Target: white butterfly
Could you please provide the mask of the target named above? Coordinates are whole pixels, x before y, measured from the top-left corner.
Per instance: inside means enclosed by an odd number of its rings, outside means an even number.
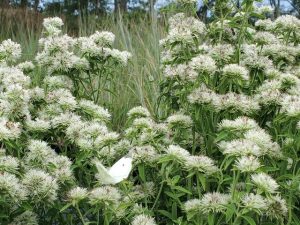
[[[96,175],[97,179],[103,184],[116,184],[122,181],[128,177],[130,172],[131,172],[132,166],[132,158],[128,157],[123,157],[115,163],[112,167],[108,169],[106,168],[98,161],[95,162],[98,172]]]

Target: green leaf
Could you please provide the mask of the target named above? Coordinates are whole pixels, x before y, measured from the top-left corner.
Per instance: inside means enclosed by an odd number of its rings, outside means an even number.
[[[168,218],[172,220],[173,220],[172,215],[171,213],[165,210],[157,210],[159,213]]]
[[[215,140],[216,143],[222,140],[226,139],[227,135],[228,137],[228,132],[222,132],[218,134]]]
[[[165,157],[161,157],[158,162],[159,163],[163,163],[167,162],[172,161],[172,160],[173,159],[168,156],[163,156]]]
[[[139,175],[143,182],[146,182],[145,173],[145,168],[143,164],[139,164],[138,167],[138,169]]]
[[[242,216],[242,218],[246,220],[250,225],[256,225],[256,223],[251,217],[247,216]]]
[[[172,219],[175,220],[177,219],[177,206],[176,202],[173,202],[172,207]]]
[[[65,206],[60,209],[60,212],[62,212],[68,208],[73,204],[69,203],[65,205]]]
[[[168,196],[172,198],[173,199],[178,200],[178,199],[177,195],[171,192],[167,191],[163,192]]]
[[[195,172],[189,172],[189,174],[185,177],[188,178],[189,178],[195,175]]]
[[[231,165],[234,160],[234,157],[229,157],[231,158],[228,158],[224,166],[224,170],[225,170]]]
[[[172,180],[172,184],[175,185],[179,182],[180,178],[180,177],[181,176],[177,175],[173,177]]]
[[[191,192],[183,187],[179,186],[176,186],[172,187],[172,188],[180,191],[190,195],[193,194]]]
[[[209,214],[208,217],[208,224],[210,225],[214,225],[214,215],[213,214]]]
[[[203,176],[199,174],[198,173],[198,178],[201,184],[204,191],[206,190],[206,178]]]
[[[273,167],[269,167],[265,166],[267,167],[263,167],[261,170],[265,172],[272,172],[277,171],[280,169],[278,168]]]
[[[235,205],[233,204],[229,205],[228,204],[227,209],[225,214],[226,216],[226,222],[228,223],[231,219],[233,216],[235,212]]]

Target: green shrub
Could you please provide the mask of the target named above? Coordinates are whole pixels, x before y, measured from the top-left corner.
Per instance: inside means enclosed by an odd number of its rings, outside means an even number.
[[[157,113],[138,105],[127,112],[127,120],[120,132],[113,131],[111,123],[112,115],[99,104],[102,97],[115,91],[116,74],[125,69],[132,54],[112,48],[114,36],[111,32],[96,32],[90,36],[75,38],[62,34],[61,27],[64,23],[58,18],[44,19],[44,28],[39,50],[32,62],[17,63],[21,55],[21,46],[10,40],[3,41],[0,45],[0,143],[0,224],[131,224],[135,225],[176,224],[186,225],[265,224],[299,224],[299,119],[300,114],[299,93],[300,80],[299,68],[300,50],[299,45],[300,21],[292,16],[282,16],[274,21],[266,19],[267,9],[254,7],[252,1],[244,1],[240,9],[230,4],[217,4],[212,12],[214,20],[206,25],[191,15],[195,2],[180,1],[181,9],[189,14],[178,13],[169,18],[169,29],[165,38],[160,41],[161,59],[161,68],[164,78],[160,85],[160,95],[157,101]],[[42,75],[39,82],[32,82],[37,72]]]

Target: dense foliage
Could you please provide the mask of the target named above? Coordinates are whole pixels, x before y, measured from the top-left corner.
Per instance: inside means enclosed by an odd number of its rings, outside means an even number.
[[[214,9],[214,21],[206,25],[193,16],[195,1],[179,1],[181,13],[174,14],[169,20],[168,35],[160,41],[161,55],[161,68],[164,78],[160,85],[161,94],[157,102],[157,113],[153,116],[145,107],[137,106],[128,112],[126,125],[120,133],[112,131],[110,122],[112,115],[98,104],[103,96],[114,91],[114,76],[126,67],[131,57],[131,53],[112,48],[115,36],[109,32],[96,32],[90,36],[75,38],[62,34],[63,21],[57,17],[44,20],[43,36],[39,42],[39,51],[33,61],[19,62],[22,46],[7,39],[0,44],[0,138],[1,142],[0,159],[0,223],[12,225],[61,224],[128,224],[137,225],[174,224],[189,225],[262,224],[295,225],[300,224],[299,199],[300,176],[299,172],[300,86],[300,20],[289,15],[279,17],[274,21],[267,19],[270,7],[255,7],[252,0],[246,0],[239,9],[235,5],[219,4]],[[117,181],[109,178],[105,171],[123,156],[132,159],[133,165],[130,175]],[[37,87],[32,80],[39,69],[45,75]],[[116,171],[116,175],[124,171]]]

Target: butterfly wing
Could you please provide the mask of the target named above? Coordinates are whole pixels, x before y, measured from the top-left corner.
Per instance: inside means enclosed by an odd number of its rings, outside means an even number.
[[[108,171],[109,175],[113,178],[115,184],[120,182],[128,177],[131,171],[132,167],[132,158],[127,157],[123,157],[115,163]]]
[[[103,184],[113,184],[115,183],[114,178],[110,175],[108,170],[103,166],[101,162],[97,161],[98,162],[95,162],[96,167],[98,171],[97,175],[96,173],[96,178]]]

